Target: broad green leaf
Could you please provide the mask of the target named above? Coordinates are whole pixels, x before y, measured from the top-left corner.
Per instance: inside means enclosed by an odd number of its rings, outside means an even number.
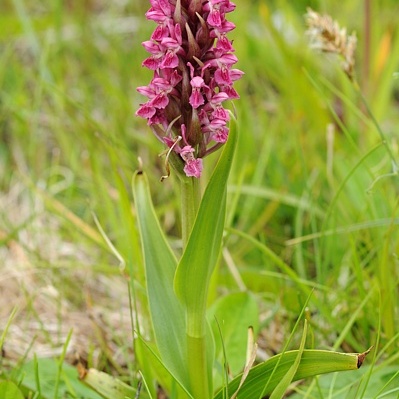
[[[169,370],[167,370],[158,353],[155,342],[146,342],[140,335],[135,340],[135,354],[140,365],[140,372],[143,382],[145,382],[150,397],[153,398],[157,397],[158,384],[169,393],[171,397],[184,398],[188,398],[193,399],[184,387],[180,386],[178,381],[172,376]],[[176,397],[172,395],[176,393]]]
[[[163,371],[164,369],[163,365],[158,368],[158,362],[156,356],[154,356],[152,351],[147,348],[150,346],[156,346],[156,342],[144,342],[144,340],[139,334],[134,341],[134,352],[137,362],[140,366],[140,373],[142,377],[143,381],[145,381],[148,394],[151,398],[156,397],[156,389],[157,391],[156,383],[158,383],[162,386],[167,390],[169,388],[165,378],[162,372],[159,372],[161,368]]]
[[[249,373],[239,392],[238,399],[251,399],[261,397],[261,395],[269,395],[289,371],[291,367],[294,363],[299,351],[296,350],[277,355],[258,365],[252,368]],[[296,381],[301,379],[332,372],[355,370],[360,367],[367,353],[357,354],[350,354],[319,350],[304,350],[297,370],[291,381]],[[232,380],[228,385],[228,392],[234,392],[237,390],[241,379],[241,374]],[[221,389],[214,397],[214,399],[224,399],[225,390]],[[269,379],[266,391],[265,385]],[[272,378],[269,378],[272,373]]]
[[[173,290],[173,281],[177,263],[176,259],[159,224],[152,202],[147,177],[141,171],[134,175],[133,186],[133,191],[143,251],[145,268],[148,297],[152,322],[157,346],[162,360],[169,371],[183,386],[188,386],[186,340],[185,336],[186,330],[184,308],[177,298]]]
[[[19,389],[16,384],[10,381],[1,381],[0,384],[0,398],[3,399],[24,399],[24,397],[22,393]]]
[[[224,365],[224,361],[222,341],[226,351],[226,358],[230,372],[235,375],[242,371],[246,362],[246,357],[248,334],[248,327],[252,326],[256,332],[258,328],[258,307],[255,298],[250,293],[244,292],[237,292],[226,295],[217,301],[208,309],[207,314],[215,339],[216,347],[216,360],[220,372],[218,381],[215,381],[215,386],[220,386]]]
[[[226,187],[236,145],[237,137],[235,118],[231,118],[229,138],[221,156],[204,193],[195,223],[185,250],[177,268],[175,280],[175,291],[187,309],[188,333],[191,337],[199,338],[204,336],[206,328],[205,317],[206,303],[210,278],[220,253],[225,218],[226,202]]]
[[[307,333],[307,321],[305,318],[304,330],[299,350],[293,363],[286,374],[285,374],[271,394],[270,399],[282,399],[285,393],[292,381],[292,380],[297,372],[305,346]]]
[[[187,350],[191,363],[187,363],[190,382],[191,393],[197,398],[211,397],[212,389],[212,369],[214,356],[210,341],[207,334],[208,324],[205,316],[208,291],[211,276],[214,269],[220,253],[226,210],[226,191],[227,181],[232,162],[237,139],[235,120],[231,117],[229,138],[204,193],[197,216],[185,249],[176,271],[174,285],[177,296],[186,309],[187,331]]]
[[[55,389],[57,384],[59,365],[59,360],[45,358],[28,361],[21,369],[21,376],[23,376],[21,387],[24,391],[33,392],[37,392],[37,381],[40,385],[41,395],[41,399],[54,399]],[[83,397],[86,399],[101,399],[101,396],[84,385],[79,379],[77,369],[74,367],[64,363],[62,367],[61,377],[58,383],[58,393],[57,397],[61,398],[66,397]],[[38,381],[35,379],[37,374]]]

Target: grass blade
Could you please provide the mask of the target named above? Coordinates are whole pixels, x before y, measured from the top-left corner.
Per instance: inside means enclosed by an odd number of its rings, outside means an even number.
[[[289,385],[291,384],[292,380],[297,372],[305,346],[307,333],[307,321],[305,318],[304,330],[300,346],[297,355],[293,364],[292,365],[273,391],[272,396],[271,394],[270,399],[282,399]]]

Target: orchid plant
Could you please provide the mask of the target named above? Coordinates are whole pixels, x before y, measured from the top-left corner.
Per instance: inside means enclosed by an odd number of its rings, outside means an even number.
[[[227,37],[227,33],[234,29],[235,25],[226,19],[226,14],[235,10],[235,5],[228,0],[198,1],[184,1],[152,0],[152,6],[146,14],[147,19],[156,22],[157,26],[149,41],[144,41],[143,46],[151,54],[142,64],[155,72],[149,85],[137,88],[139,92],[147,97],[148,101],[140,105],[136,115],[146,118],[156,137],[169,148],[167,155],[167,170],[169,175],[169,163],[180,178],[182,190],[182,223],[183,243],[187,242],[198,208],[200,195],[198,180],[203,169],[203,158],[218,149],[227,141],[229,131],[228,124],[231,114],[222,106],[226,101],[240,98],[232,84],[242,76],[243,72],[232,67],[237,61],[232,43]]]
[[[235,117],[225,107],[228,101],[240,98],[233,85],[244,73],[233,67],[237,62],[232,41],[227,36],[236,26],[225,17],[236,9],[231,0],[150,0],[151,7],[146,14],[147,19],[156,23],[156,27],[150,39],[142,44],[150,55],[142,64],[154,72],[149,85],[139,87],[138,91],[148,99],[138,107],[136,115],[145,119],[156,136],[166,148],[166,170],[169,177],[171,167],[180,182],[181,191],[182,249],[180,256],[176,256],[159,224],[151,199],[148,180],[143,170],[137,172],[133,181],[133,191],[144,258],[147,295],[153,341],[138,328],[135,346],[137,358],[142,367],[142,376],[148,397],[156,396],[155,380],[170,397],[199,399],[216,398],[260,398],[268,394],[272,398],[281,398],[292,381],[327,372],[356,369],[362,364],[365,354],[351,354],[305,349],[307,321],[299,350],[287,351],[253,367],[256,357],[256,345],[249,340],[248,350],[243,348],[244,357],[238,359],[241,371],[231,378],[227,364],[237,359],[228,358],[229,348],[216,352],[215,342],[227,343],[217,320],[208,318],[222,313],[223,323],[229,324],[228,311],[238,309],[256,315],[256,302],[250,294],[244,293],[240,296],[227,295],[215,304],[220,312],[207,310],[210,283],[220,255],[225,224],[227,182],[237,142],[237,129]],[[203,170],[205,157],[224,146],[223,151],[202,196],[199,181]],[[232,323],[231,334],[247,335],[246,326]],[[128,396],[124,390],[122,396],[112,393],[114,398]],[[133,390],[130,397],[140,394]]]

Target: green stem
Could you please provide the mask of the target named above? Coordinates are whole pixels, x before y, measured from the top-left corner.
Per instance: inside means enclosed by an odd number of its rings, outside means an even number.
[[[190,390],[194,399],[209,398],[211,394],[209,384],[209,379],[206,355],[206,339],[205,335],[201,337],[194,337],[187,335],[188,354],[190,359],[190,363],[188,366],[189,370]]]
[[[188,357],[190,360],[188,365],[190,385],[190,390],[193,398],[206,398],[210,397],[209,381],[206,352],[206,338],[204,326],[206,321],[201,318],[203,325],[199,326],[195,326],[194,331],[189,327],[193,324],[192,320],[187,320],[187,347]],[[188,242],[191,232],[195,222],[201,199],[199,179],[192,177],[190,178],[184,178],[180,179],[181,185],[181,196],[182,226],[182,234],[183,252]],[[203,334],[198,335],[199,330],[204,330]],[[190,319],[190,311],[186,315]],[[194,321],[198,321],[198,318],[194,318]]]
[[[191,332],[192,321],[188,320],[187,323],[188,328],[187,333],[187,350],[190,361],[188,365],[189,372],[190,388],[191,393],[194,398],[208,398],[210,394],[208,370],[206,359],[206,338],[204,324],[205,326],[206,320],[201,318],[202,321],[201,326],[196,326]],[[194,225],[201,200],[201,196],[199,179],[193,177],[189,178],[180,178],[181,194],[182,240],[183,252],[188,242],[191,232]],[[198,336],[199,330],[204,330],[204,333]],[[190,312],[188,312],[186,317],[190,318]],[[198,321],[198,318],[194,318],[194,321]]]
[[[172,151],[167,161],[176,173],[180,183],[181,193],[181,212],[183,252],[187,244],[192,228],[194,224],[201,200],[200,182],[199,179],[192,177],[187,177],[184,172],[183,169],[184,164],[180,156],[173,152]],[[169,175],[169,169],[168,165],[166,169]]]
[[[206,341],[206,328],[205,311],[202,317],[193,317],[192,312],[186,310],[187,324],[186,339],[187,351],[189,363],[187,364],[190,384],[190,393],[194,399],[199,399],[211,397],[210,376],[210,369],[207,364]],[[182,248],[184,252],[190,237],[197,215],[201,201],[200,180],[193,177],[186,177],[183,171],[181,159],[177,157],[172,153],[169,161],[179,177],[181,193],[181,214],[182,236]],[[197,326],[198,320],[200,324]]]
[[[192,177],[191,178],[181,179],[181,206],[182,228],[182,233],[183,251],[186,246],[192,229],[195,221],[196,216],[198,211],[201,198],[199,179]]]

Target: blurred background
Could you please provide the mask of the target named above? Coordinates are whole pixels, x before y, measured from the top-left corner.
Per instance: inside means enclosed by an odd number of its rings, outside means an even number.
[[[226,232],[225,249],[228,254],[221,262],[211,300],[244,286],[256,295],[260,310],[259,343],[267,355],[280,351],[306,298],[303,287],[317,287],[310,305],[315,346],[362,352],[381,338],[385,357],[397,363],[398,333],[398,175],[377,129],[381,129],[397,163],[398,158],[399,58],[399,3],[395,0],[290,1],[286,0],[236,0],[236,11],[227,16],[237,25],[231,36],[239,59],[237,67],[246,73],[236,86],[241,98],[233,103],[240,127],[240,136],[229,187],[228,227],[247,233],[269,247],[278,260],[267,256],[246,238]],[[2,0],[0,4],[0,332],[16,309],[4,346],[3,363],[11,365],[36,353],[40,356],[59,355],[68,332],[73,329],[67,357],[72,362],[77,352],[90,365],[125,373],[133,359],[128,284],[128,272],[133,269],[139,295],[144,295],[139,238],[137,234],[130,183],[140,157],[151,181],[152,195],[161,223],[178,251],[179,245],[179,189],[173,176],[160,184],[165,162],[158,156],[164,149],[142,119],[133,115],[142,99],[135,87],[149,84],[152,73],[140,66],[147,54],[140,43],[148,39],[155,26],[143,17],[150,3],[143,0],[40,1]],[[365,104],[355,86],[342,71],[339,58],[310,49],[304,16],[308,7],[330,15],[358,39],[355,73]],[[205,158],[204,185],[219,154]],[[235,278],[229,259],[242,280]],[[281,262],[295,273],[288,276]]]

